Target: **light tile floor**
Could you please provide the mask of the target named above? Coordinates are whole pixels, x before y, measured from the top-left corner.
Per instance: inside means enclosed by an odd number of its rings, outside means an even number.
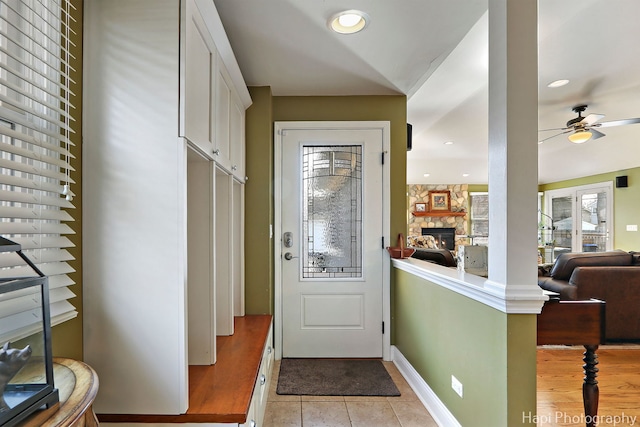
[[[270,386],[264,421],[264,427],[355,427],[359,426],[374,427],[437,427],[436,423],[403,377],[392,362],[383,362],[387,370],[401,393],[398,397],[323,396],[311,396],[277,395],[276,391],[279,369],[279,361],[275,362]]]

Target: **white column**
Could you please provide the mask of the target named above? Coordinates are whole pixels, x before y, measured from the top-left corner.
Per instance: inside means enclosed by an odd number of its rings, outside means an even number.
[[[537,157],[538,153],[537,140],[537,0],[489,0],[489,136],[488,147],[490,224],[488,262],[489,277],[486,286],[495,293],[503,295],[507,312],[534,312],[542,306],[542,294],[537,284]]]

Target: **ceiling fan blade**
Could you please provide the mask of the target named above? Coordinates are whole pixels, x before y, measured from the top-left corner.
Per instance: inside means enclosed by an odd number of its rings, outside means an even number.
[[[605,117],[605,115],[603,114],[598,114],[592,113],[583,118],[584,119],[580,121],[580,123],[588,125],[592,125],[599,120]]]
[[[563,131],[571,128],[564,127],[562,128],[556,128],[544,129],[538,130],[538,132],[553,131]]]
[[[602,137],[606,135],[605,134],[596,130],[592,128],[593,129],[589,129],[589,130],[592,134],[591,140],[597,139]]]
[[[561,135],[571,132],[572,131],[571,129],[548,137],[538,141],[539,144],[543,143],[543,142]]]
[[[608,127],[626,125],[631,124],[640,123],[640,118],[628,118],[630,119],[625,119],[612,121],[604,122],[597,124],[593,125],[595,126],[600,127]]]

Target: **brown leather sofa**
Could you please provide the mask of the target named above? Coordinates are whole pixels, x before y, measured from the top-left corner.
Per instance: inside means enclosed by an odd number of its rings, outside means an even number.
[[[561,300],[585,300],[593,298],[602,300],[606,302],[606,341],[640,340],[640,253],[617,250],[597,253],[564,253],[558,256],[548,276],[538,276],[538,285],[543,289],[558,293]]]
[[[411,257],[448,267],[456,267],[457,263],[455,258],[449,249],[442,249],[438,248],[434,237],[429,235],[421,235],[419,236],[408,236],[407,241],[407,246],[415,250]]]
[[[414,258],[434,263],[447,267],[456,267],[457,265],[456,259],[450,251],[446,249],[418,248],[414,252],[411,257]]]

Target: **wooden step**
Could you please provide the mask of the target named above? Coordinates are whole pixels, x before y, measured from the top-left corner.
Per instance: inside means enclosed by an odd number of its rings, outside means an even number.
[[[99,422],[183,423],[245,423],[258,373],[266,340],[272,319],[272,315],[248,315],[235,318],[235,335],[217,337],[217,364],[208,366],[189,366],[189,408],[184,415],[98,414]]]

